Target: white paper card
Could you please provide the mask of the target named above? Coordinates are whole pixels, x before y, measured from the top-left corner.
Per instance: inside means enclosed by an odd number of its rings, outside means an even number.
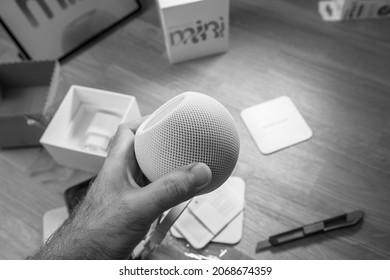
[[[242,232],[244,216],[244,211],[242,210],[221,232],[212,238],[212,242],[228,244],[235,244],[239,242],[241,240],[242,236]],[[175,224],[170,230],[173,236],[177,238],[184,238],[184,236],[176,229]],[[185,215],[191,215],[191,214],[187,212],[183,212],[183,214],[179,217],[185,219],[188,217]],[[191,229],[191,226],[188,228]]]
[[[245,109],[241,112],[241,116],[244,122],[258,147],[263,154],[269,154],[310,139],[314,134],[290,98],[286,96],[280,97],[252,107]]]
[[[187,207],[184,211],[178,220],[175,222],[174,227],[178,230],[181,235],[185,237],[192,247],[199,249],[203,247],[209,243],[213,239],[214,235],[198,221],[196,217],[191,214]],[[184,219],[180,219],[183,215]]]
[[[58,208],[50,210],[45,213],[43,217],[43,242],[45,243],[48,238],[57,230],[68,217],[68,212],[66,207],[60,207],[62,208]]]
[[[211,193],[194,198],[186,210],[179,218],[171,229],[171,233],[178,238],[185,238],[193,247],[198,249],[203,247],[211,241],[230,244],[235,244],[242,238],[243,214],[245,191],[245,183],[240,177],[231,177],[219,188]]]
[[[201,221],[204,226],[211,232],[215,235],[219,233],[242,209],[241,205],[236,199],[236,194],[234,191],[227,189],[228,190],[223,189],[220,191],[215,191],[206,199],[199,200],[195,199],[188,207],[190,212]]]

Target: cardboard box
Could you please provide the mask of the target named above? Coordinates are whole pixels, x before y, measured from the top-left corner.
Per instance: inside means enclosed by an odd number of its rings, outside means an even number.
[[[334,21],[355,20],[378,19],[390,19],[390,0],[328,0],[326,1],[320,1],[318,4],[319,13],[324,21]]]
[[[170,63],[174,63],[228,51],[229,33],[229,0],[157,0],[161,22],[163,30],[166,48]]]
[[[53,103],[56,98],[59,75],[59,64],[55,61],[26,61],[23,62],[0,64],[0,148],[10,148],[40,145],[39,140],[43,133],[50,117],[48,113],[52,109]]]
[[[94,173],[98,173],[102,165],[107,154],[107,151],[103,149],[95,149],[95,146],[106,145],[116,131],[119,124],[128,121],[141,117],[135,97],[123,94],[91,88],[76,86],[72,86],[67,93],[64,99],[40,140],[41,143],[57,163],[65,166]],[[87,145],[92,143],[94,145],[92,150]],[[116,117],[118,121],[115,122]]]

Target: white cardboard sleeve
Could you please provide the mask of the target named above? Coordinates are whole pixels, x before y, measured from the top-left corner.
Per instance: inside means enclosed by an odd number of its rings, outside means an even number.
[[[379,19],[386,19],[390,18],[390,0],[326,0],[318,2],[318,9],[321,16],[324,21],[339,21],[356,20]]]
[[[85,133],[88,129],[88,125],[98,111],[118,116],[120,120],[119,124],[128,121],[142,117],[141,116],[135,97],[123,94],[102,90],[74,85],[70,88],[58,109],[41,138],[40,142],[57,163],[61,165],[94,173],[98,173],[105,159],[107,153],[103,151],[95,151],[86,149],[83,145],[83,141],[85,141]],[[116,131],[117,127],[113,129]]]
[[[224,52],[228,50],[229,36],[229,0],[157,0],[161,22],[163,30],[166,48],[170,63],[174,63],[219,53]]]

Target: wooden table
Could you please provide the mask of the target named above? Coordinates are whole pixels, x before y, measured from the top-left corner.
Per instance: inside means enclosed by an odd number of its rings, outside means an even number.
[[[242,240],[233,247],[223,246],[235,258],[278,259],[390,259],[390,20],[334,23],[323,22],[317,12],[317,1],[298,0],[294,1],[281,0],[271,1],[231,0],[230,47],[228,53],[169,66],[165,50],[162,32],[154,1],[145,1],[143,12],[94,44],[80,52],[62,65],[60,94],[64,95],[71,84],[87,86],[134,95],[137,99],[142,114],[149,114],[164,102],[176,95],[187,90],[203,92],[221,101],[231,112],[237,123],[241,139],[241,153],[233,175],[242,177],[246,181],[245,214]],[[42,243],[42,217],[47,210],[64,206],[63,192],[69,187],[88,178],[91,174],[58,166],[42,148],[0,150],[0,259],[22,259],[33,253]],[[268,156],[260,153],[240,117],[240,113],[243,109],[283,95],[291,97],[314,132],[314,137],[308,141]],[[345,212],[358,208],[364,210],[366,215],[363,223],[356,226],[308,238],[257,254],[253,251],[257,242],[279,232]],[[17,50],[2,32],[0,38],[0,62],[18,61]]]

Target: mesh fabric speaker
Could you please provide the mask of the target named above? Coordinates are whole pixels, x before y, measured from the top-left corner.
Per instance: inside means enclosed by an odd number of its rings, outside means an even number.
[[[233,118],[224,106],[214,99],[204,94],[193,92],[185,92],[173,98],[156,110],[138,129],[135,136],[135,152],[138,163],[145,176],[152,182],[174,169],[181,166],[195,162],[202,162],[208,165],[212,173],[212,179],[210,183],[201,194],[209,192],[217,188],[225,182],[231,174],[236,164],[238,158],[240,145],[238,132]]]

